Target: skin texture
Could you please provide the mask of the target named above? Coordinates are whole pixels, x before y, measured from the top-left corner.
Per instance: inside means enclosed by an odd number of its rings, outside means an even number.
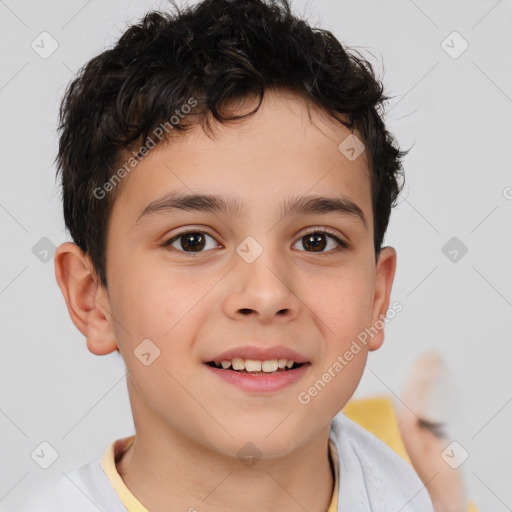
[[[55,255],[56,275],[73,321],[86,338],[89,351],[100,356],[119,349],[127,367],[127,383],[137,437],[117,467],[130,490],[149,510],[182,510],[219,511],[298,511],[325,512],[332,497],[333,479],[328,460],[329,422],[348,401],[360,381],[369,350],[379,349],[384,339],[382,329],[306,406],[298,401],[297,394],[308,389],[348,349],[357,335],[387,314],[397,255],[391,247],[382,248],[377,262],[373,244],[373,219],[366,153],[351,162],[337,148],[351,132],[315,105],[310,105],[310,120],[306,101],[290,92],[267,91],[257,114],[233,125],[217,125],[211,139],[197,125],[192,131],[150,151],[124,181],[113,208],[107,236],[107,290],[99,285],[89,258],[73,243],[62,244]],[[203,362],[226,350],[243,345],[271,346],[279,344],[297,350],[311,363],[303,379],[277,392],[262,394],[245,392],[210,373]],[[135,221],[146,205],[172,191],[216,194],[238,198],[246,210],[245,216],[202,212],[161,212]],[[366,226],[353,214],[278,214],[275,207],[287,198],[308,195],[345,196],[358,205],[366,217]],[[209,235],[202,253],[185,252],[178,238],[170,248],[163,243],[189,228]],[[338,242],[328,237],[322,253],[303,246],[305,235],[325,226],[349,246],[337,252]],[[150,366],[143,365],[133,352],[148,337],[159,348],[161,354]],[[264,250],[256,260],[249,264],[236,253],[237,246],[250,235]],[[248,441],[257,447],[262,457],[250,467],[240,462],[237,453]],[[243,114],[255,105],[253,97],[235,105]]]

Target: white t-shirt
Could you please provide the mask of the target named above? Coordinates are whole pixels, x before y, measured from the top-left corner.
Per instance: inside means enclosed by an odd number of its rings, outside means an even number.
[[[424,485],[409,465],[388,446],[340,412],[331,422],[330,442],[336,473],[334,493],[328,512],[433,512],[433,507]],[[126,446],[133,440],[133,436],[112,442],[102,458],[81,467],[60,478],[52,485],[40,490],[8,512],[149,512],[125,486],[115,467],[115,451],[116,443]]]

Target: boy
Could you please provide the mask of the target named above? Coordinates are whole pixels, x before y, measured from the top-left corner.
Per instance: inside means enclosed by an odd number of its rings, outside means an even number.
[[[206,0],[174,17],[155,12],[127,30],[115,47],[92,59],[69,87],[62,103],[58,165],[62,178],[65,221],[75,243],[61,244],[55,256],[56,277],[73,321],[86,338],[89,351],[100,356],[118,350],[127,366],[127,385],[137,434],[111,443],[102,459],[78,468],[19,510],[53,511],[342,511],[432,511],[432,505],[422,482],[399,456],[340,412],[357,388],[369,352],[381,346],[396,264],[395,250],[381,245],[398,191],[402,157],[377,112],[385,98],[369,64],[347,53],[331,33],[312,28],[292,15],[287,2],[266,3],[262,0]]]

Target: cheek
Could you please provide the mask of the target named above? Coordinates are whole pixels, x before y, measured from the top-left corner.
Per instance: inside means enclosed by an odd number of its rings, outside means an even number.
[[[139,362],[133,357],[149,352],[152,358],[154,353],[159,357],[154,361],[157,369],[160,365],[163,372],[167,369],[177,376],[188,378],[190,365],[195,363],[191,356],[195,340],[204,322],[204,315],[211,312],[215,305],[209,302],[207,294],[214,284],[206,280],[202,281],[191,277],[189,272],[188,277],[168,268],[146,265],[139,271],[117,282],[117,286],[114,292],[115,314],[114,327],[121,351],[128,362],[131,358],[134,372],[140,373]],[[139,376],[145,379],[145,373]]]
[[[331,418],[341,410],[351,398],[359,383],[364,370],[368,352],[365,347],[359,347],[344,343],[337,349],[333,347],[326,359],[320,363],[316,372],[300,391],[297,398],[299,404],[310,417],[323,417],[328,414]]]
[[[184,277],[168,268],[146,262],[140,261],[135,258],[120,260],[112,272],[112,289],[111,294],[112,312],[125,329],[119,326],[115,327],[122,337],[126,337],[128,331],[133,343],[148,338],[158,340],[164,339],[177,323],[186,316],[188,311],[192,309],[194,301],[198,301],[199,297],[195,297],[194,288]]]
[[[329,336],[344,339],[348,336],[357,336],[358,332],[366,327],[371,320],[374,294],[372,284],[364,273],[353,271],[348,269],[321,279],[316,279],[313,284],[314,293],[309,292],[308,304],[317,317],[323,322]]]

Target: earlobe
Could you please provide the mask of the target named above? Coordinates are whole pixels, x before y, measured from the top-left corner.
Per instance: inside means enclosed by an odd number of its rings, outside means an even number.
[[[113,330],[106,291],[95,274],[89,255],[85,254],[75,243],[66,242],[58,247],[54,257],[56,278],[66,303],[71,318],[74,324],[86,338],[89,351],[97,355],[102,355],[110,353],[117,349],[117,342]]]
[[[384,319],[388,311],[392,287],[396,268],[396,251],[391,247],[385,247],[381,249],[378,259],[375,280],[375,291],[372,315],[372,327],[377,330],[377,334],[372,337],[369,343],[369,351],[376,350],[381,347],[384,341]]]

